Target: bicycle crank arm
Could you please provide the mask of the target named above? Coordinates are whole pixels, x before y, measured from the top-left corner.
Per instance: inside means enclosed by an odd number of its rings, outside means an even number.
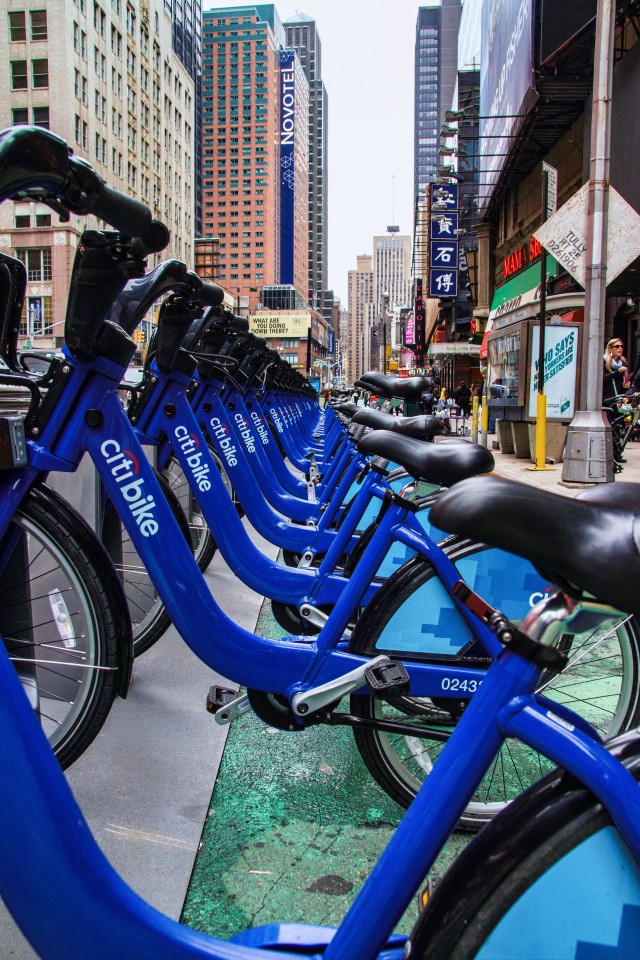
[[[291,702],[293,712],[299,716],[303,717],[339,700],[344,696],[363,686],[368,685],[364,674],[373,667],[391,664],[389,657],[381,655],[363,664],[346,674],[310,690],[295,694]]]

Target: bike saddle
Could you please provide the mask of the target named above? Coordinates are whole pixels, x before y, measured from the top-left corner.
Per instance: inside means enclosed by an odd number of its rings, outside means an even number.
[[[376,372],[365,373],[354,385],[360,387],[384,397],[404,399],[409,401],[418,400],[422,392],[432,389],[434,383],[429,378],[419,377],[403,378]]]
[[[351,418],[360,410],[365,408],[359,408],[357,404],[349,401],[340,402],[333,405],[333,409],[346,417]]]
[[[425,439],[444,434],[445,428],[444,422],[439,418],[426,415],[422,415],[411,417],[398,417],[384,412],[369,408],[359,408],[352,418],[354,423],[362,424],[375,430],[383,430],[392,431],[416,439]]]
[[[413,477],[444,486],[450,486],[464,479],[492,471],[495,465],[493,455],[484,447],[463,440],[447,441],[436,444],[428,443],[388,431],[374,430],[357,442],[358,450],[367,455],[377,455],[400,465]]]
[[[526,558],[569,592],[584,591],[613,606],[630,613],[640,614],[640,593],[637,587],[640,576],[640,484],[611,484],[572,498],[499,477],[478,477],[458,484],[439,499],[432,509],[431,519],[438,528],[482,541]]]

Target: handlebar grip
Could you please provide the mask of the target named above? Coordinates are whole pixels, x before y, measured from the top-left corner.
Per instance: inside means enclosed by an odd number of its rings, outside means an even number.
[[[130,237],[141,237],[150,228],[152,221],[151,211],[145,204],[107,185],[103,182],[83,212],[90,213],[110,224],[118,231]]]
[[[199,294],[200,301],[204,306],[211,307],[219,306],[223,302],[224,296],[224,291],[221,287],[214,283],[203,282]]]
[[[166,226],[160,221],[156,220],[152,220],[149,226],[141,236],[137,237],[132,241],[131,247],[133,254],[142,258],[152,253],[156,253],[165,249],[170,240],[170,232]]]

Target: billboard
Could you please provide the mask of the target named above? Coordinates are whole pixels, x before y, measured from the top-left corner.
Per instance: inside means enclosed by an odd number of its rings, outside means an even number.
[[[295,50],[285,49],[280,52],[280,239],[280,284],[294,284],[294,233],[295,221],[294,210],[295,188],[295,119],[296,97],[295,70]]]
[[[266,338],[283,338],[302,339],[308,337],[309,328],[312,324],[312,318],[311,313],[291,314],[274,314],[254,314],[249,317],[249,330],[258,336]]]
[[[482,39],[480,85],[480,118],[479,123],[480,145],[483,169],[479,174],[480,194],[487,196],[480,206],[486,206],[490,192],[497,182],[506,158],[499,155],[508,154],[513,138],[536,99],[534,83],[534,31],[533,0],[485,0],[482,13]]]
[[[540,52],[540,60],[542,65],[551,59],[566,46],[595,20],[597,11],[597,0],[562,0],[562,4],[556,0],[541,0]]]

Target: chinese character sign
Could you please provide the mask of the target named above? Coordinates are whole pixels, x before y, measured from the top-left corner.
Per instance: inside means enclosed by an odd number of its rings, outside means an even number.
[[[458,291],[459,244],[458,239],[458,183],[431,183],[429,187],[431,207],[429,254],[429,298],[456,298]]]

